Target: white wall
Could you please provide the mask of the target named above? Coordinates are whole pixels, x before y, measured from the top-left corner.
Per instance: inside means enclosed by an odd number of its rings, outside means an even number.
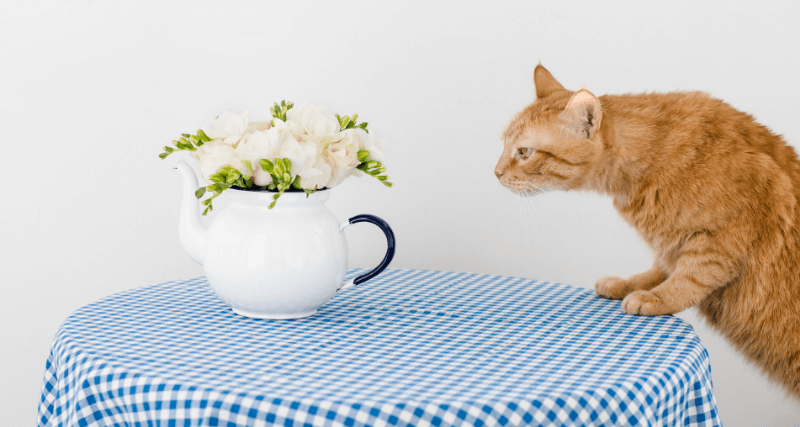
[[[393,267],[452,270],[530,277],[591,288],[598,277],[610,274],[626,276],[650,267],[649,250],[614,212],[610,200],[595,195],[555,193],[522,203],[497,183],[492,171],[501,149],[500,132],[509,117],[532,100],[532,70],[540,60],[569,89],[587,86],[594,94],[703,89],[752,114],[797,147],[800,143],[798,126],[800,9],[797,2],[635,3],[613,7],[602,1],[566,5],[559,2],[259,2],[41,2],[5,0],[0,15],[0,163],[3,184],[0,217],[0,374],[0,424],[21,426],[33,424],[48,348],[61,322],[74,310],[100,297],[134,287],[203,274],[179,247],[176,225],[181,184],[171,169],[178,159],[158,160],[159,149],[180,133],[197,129],[222,111],[251,109],[252,117],[265,118],[272,100],[321,102],[344,114],[359,113],[375,132],[391,141],[389,173],[396,186],[390,190],[366,178],[352,179],[335,190],[328,206],[341,220],[359,212],[381,215],[394,227],[399,245]],[[691,311],[679,315],[694,325],[710,353],[717,403],[726,426],[800,425],[800,406],[766,381]],[[377,264],[383,249],[380,232],[368,226],[348,229],[353,267]]]

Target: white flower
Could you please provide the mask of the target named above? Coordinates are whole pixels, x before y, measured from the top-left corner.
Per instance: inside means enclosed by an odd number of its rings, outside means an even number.
[[[305,124],[309,123],[312,118],[321,113],[319,109],[312,104],[307,102],[299,106],[288,110],[286,114],[287,122],[294,122],[303,125],[304,129],[308,129]]]
[[[236,169],[246,178],[252,177],[254,171],[253,170],[254,165],[248,160],[242,158],[237,156],[230,162],[230,166]],[[245,165],[244,161],[250,162],[250,169]]]
[[[258,186],[266,186],[270,185],[273,181],[273,179],[269,172],[262,170],[259,164],[254,165],[253,183]]]
[[[280,146],[281,133],[273,128],[268,131],[256,131],[246,136],[244,140],[240,142],[236,149],[237,156],[252,163],[254,167],[257,162],[262,159],[274,159],[278,153]]]
[[[236,148],[237,158],[249,161],[253,169],[253,179],[255,184],[262,186],[272,184],[272,177],[259,167],[259,160],[266,159],[273,162],[278,157],[289,158],[292,163],[292,175],[297,175],[297,171],[302,170],[306,163],[311,163],[313,159],[311,152],[316,153],[316,148],[304,148],[295,138],[289,127],[278,119],[275,119],[275,125],[266,131],[255,131],[245,137]],[[244,167],[243,163],[234,161],[231,166],[235,167],[245,174],[249,176],[240,166]]]
[[[357,155],[358,147],[356,144],[348,143],[345,141],[340,141],[339,143],[332,144],[325,149],[329,163],[336,168],[355,168],[359,163]]]
[[[324,188],[330,179],[332,172],[332,168],[321,155],[318,155],[315,163],[312,168],[308,168],[307,170],[306,176],[301,175],[300,182],[300,186],[304,189],[310,190],[315,189],[320,189]]]
[[[326,185],[329,189],[338,185],[355,170],[359,163],[357,155],[358,146],[355,140],[343,140],[339,142],[326,147],[324,153],[328,162],[332,168],[331,178]]]
[[[384,163],[385,159],[386,141],[381,139],[376,139],[373,134],[370,134],[368,140],[363,148],[370,152],[370,158],[379,162]]]
[[[225,111],[213,121],[213,127],[205,127],[201,128],[210,138],[223,140],[226,144],[234,146],[244,137],[249,125],[249,111],[243,112],[241,116]]]
[[[261,121],[252,122],[246,127],[244,134],[248,134],[255,131],[264,131],[268,130],[271,126],[271,120],[265,120]]]
[[[217,172],[220,167],[230,164],[236,156],[234,148],[221,141],[217,140],[208,142],[201,146],[195,151],[191,152],[192,156],[199,161],[200,165],[201,171],[205,179],[210,181],[209,177]]]
[[[338,120],[334,117],[329,117],[321,113],[311,119],[304,127],[309,135],[316,136],[326,136],[333,135],[339,132],[340,128]]]
[[[276,129],[276,132],[285,133],[291,133],[294,138],[299,141],[300,141],[304,134],[305,136],[305,131],[301,125],[297,122],[289,121],[284,122],[279,119],[273,119],[274,125],[271,129]]]
[[[341,132],[342,137],[337,143],[337,144],[349,146],[350,147],[357,152],[359,150],[365,147],[365,143],[362,137],[360,130],[354,129],[349,129]]]
[[[366,141],[361,129],[342,130],[338,120],[324,111],[325,107],[317,107],[310,103],[305,103],[286,112],[286,121],[274,119],[250,122],[248,110],[239,115],[226,111],[214,120],[211,127],[201,128],[212,140],[190,154],[200,162],[201,172],[207,180],[223,166],[230,166],[240,171],[245,178],[252,178],[254,185],[265,186],[273,184],[273,177],[261,168],[260,161],[265,159],[274,163],[276,158],[284,158],[291,162],[291,177],[299,177],[300,187],[308,190],[334,187],[351,175],[362,176],[359,169],[358,151],[363,150],[369,151],[371,159],[384,162],[386,141],[375,139],[373,134]]]
[[[296,140],[289,134],[281,145],[278,157],[289,159],[292,163],[291,170],[291,176],[299,175],[303,176],[302,172],[307,168],[312,168],[316,160],[318,150],[316,145],[310,143],[302,144]]]
[[[298,139],[305,141],[321,142],[324,138],[336,142],[340,139],[339,133],[340,127],[338,120],[334,117],[327,115],[323,110],[316,107],[312,104],[307,102],[300,106],[292,109],[287,112],[287,123],[292,123],[297,124],[302,127],[306,135]]]
[[[325,186],[328,188],[332,188],[340,184],[356,169],[352,168],[333,168],[330,179],[328,181]]]

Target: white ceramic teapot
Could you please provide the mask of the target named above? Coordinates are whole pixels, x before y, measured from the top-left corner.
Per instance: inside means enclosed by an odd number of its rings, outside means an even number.
[[[200,214],[200,202],[194,194],[199,185],[195,171],[183,160],[175,168],[184,180],[184,191],[179,224],[180,240],[189,257],[203,266],[208,282],[217,295],[237,313],[247,317],[267,319],[291,319],[311,316],[340,290],[356,285],[374,277],[386,268],[394,257],[395,243],[393,232],[386,222],[372,215],[358,215],[341,225],[324,205],[330,194],[329,190],[318,191],[308,196],[302,192],[285,192],[272,210],[268,209],[272,199],[273,192],[229,189],[223,192],[232,202],[217,215],[208,228],[203,225]],[[380,227],[386,235],[388,246],[385,257],[378,267],[350,281],[344,282],[347,266],[347,244],[342,232],[347,226],[359,222],[370,222]]]

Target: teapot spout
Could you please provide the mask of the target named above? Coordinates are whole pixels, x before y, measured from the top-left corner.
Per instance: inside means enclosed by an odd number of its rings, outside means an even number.
[[[203,262],[203,250],[207,232],[207,229],[201,220],[201,216],[200,211],[201,205],[195,194],[199,186],[197,177],[194,171],[189,164],[182,160],[175,169],[182,178],[184,187],[179,223],[179,235],[182,246],[190,258],[202,266]]]

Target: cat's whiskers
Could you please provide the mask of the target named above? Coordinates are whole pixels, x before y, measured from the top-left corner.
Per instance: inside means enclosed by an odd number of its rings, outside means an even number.
[[[522,200],[523,198],[521,194],[517,192],[517,197],[520,214],[520,220],[524,225],[526,232],[525,236],[525,240],[527,251],[526,255],[524,253],[523,259],[531,252],[530,241],[530,229],[526,216],[524,212],[523,204],[524,202]]]
[[[537,228],[540,238],[543,234],[545,238],[550,238],[547,234],[546,228],[543,224],[543,218],[538,209],[534,200],[534,198],[529,197],[525,199],[531,206],[534,210],[537,217]]]
[[[526,184],[538,190],[535,195],[542,195],[548,198],[550,204],[545,204],[552,212],[553,203],[559,211],[568,215],[576,222],[579,221],[572,211],[570,210],[550,192],[546,191],[540,187],[532,183],[528,182]],[[581,222],[587,225],[587,222],[584,218]]]
[[[515,191],[520,199],[526,199],[521,201],[523,208],[526,212],[526,216],[528,217],[527,200],[532,198],[529,195],[541,193],[541,189],[538,191],[532,191],[533,189],[530,185],[530,183],[521,183],[521,185],[518,185]],[[532,206],[534,210],[532,213],[536,215],[537,218],[533,218],[536,223],[536,227],[537,235],[541,238],[542,232],[544,228],[542,224],[542,217],[537,208],[534,204]],[[530,240],[528,237],[528,242]],[[531,201],[531,203],[535,203]]]

